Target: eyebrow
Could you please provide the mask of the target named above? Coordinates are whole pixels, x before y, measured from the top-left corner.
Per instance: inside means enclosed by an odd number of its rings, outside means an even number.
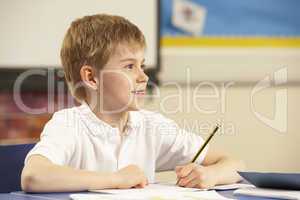
[[[120,62],[132,61],[136,61],[136,59],[132,58],[124,58],[126,59],[121,59]],[[145,58],[143,58],[142,63],[146,62],[145,61]]]

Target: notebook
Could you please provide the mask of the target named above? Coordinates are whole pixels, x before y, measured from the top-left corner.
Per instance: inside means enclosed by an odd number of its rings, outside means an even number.
[[[241,176],[249,182],[257,187],[264,188],[282,189],[293,190],[300,190],[300,174],[298,173],[271,173],[251,172],[238,172]]]

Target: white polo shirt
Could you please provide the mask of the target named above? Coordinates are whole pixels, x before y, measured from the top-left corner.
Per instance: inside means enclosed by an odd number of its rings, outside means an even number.
[[[45,126],[39,141],[26,157],[25,163],[31,155],[38,154],[47,158],[55,164],[69,166],[78,169],[82,169],[103,172],[113,172],[128,165],[133,164],[138,165],[145,173],[148,178],[149,182],[154,182],[155,171],[173,170],[178,165],[182,165],[190,162],[203,143],[203,139],[199,136],[179,128],[175,122],[165,117],[158,113],[142,110],[129,112],[128,127],[126,135],[121,139],[118,128],[113,127],[96,117],[87,104],[83,103],[81,106],[61,110],[55,113],[50,121]],[[207,151],[207,148],[196,161],[201,164]]]

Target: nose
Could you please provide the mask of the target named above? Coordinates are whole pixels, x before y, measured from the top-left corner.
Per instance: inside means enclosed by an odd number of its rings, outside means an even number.
[[[149,79],[149,78],[145,73],[143,69],[139,69],[138,72],[139,70],[138,74],[137,81],[139,83],[147,83]]]

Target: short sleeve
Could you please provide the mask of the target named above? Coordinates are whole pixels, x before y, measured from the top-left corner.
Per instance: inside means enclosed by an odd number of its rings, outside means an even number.
[[[75,133],[72,127],[66,120],[63,115],[64,114],[59,114],[55,113],[50,121],[46,123],[40,137],[40,140],[35,146],[28,154],[25,159],[25,164],[30,156],[35,155],[41,155],[49,159],[53,163],[59,165],[67,165],[71,158],[74,151],[75,141]]]
[[[180,128],[174,121],[161,116],[158,125],[156,129],[157,145],[158,146],[156,164],[156,171],[160,171],[173,170],[177,166],[186,164],[190,162],[194,157],[204,142],[201,136],[194,134],[196,133],[189,132],[185,130]],[[201,164],[205,158],[208,148],[207,146],[200,155],[196,161],[196,163]]]

